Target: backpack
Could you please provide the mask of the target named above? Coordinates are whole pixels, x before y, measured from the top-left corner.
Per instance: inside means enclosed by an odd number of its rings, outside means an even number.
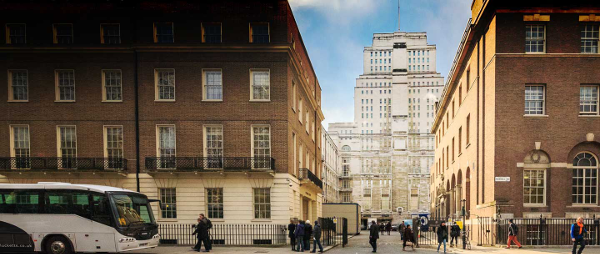
[[[518,231],[518,227],[517,225],[513,223],[511,226],[513,230],[514,235],[517,235],[519,230]]]

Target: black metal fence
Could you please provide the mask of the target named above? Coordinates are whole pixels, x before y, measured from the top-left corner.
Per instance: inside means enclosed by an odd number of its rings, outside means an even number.
[[[239,246],[262,245],[285,245],[287,242],[287,225],[267,224],[217,224],[213,223],[213,227],[209,232],[211,241],[213,245],[228,245]],[[195,245],[197,240],[196,236],[191,234],[194,232],[196,224],[187,223],[169,224],[159,224],[160,244],[188,245]]]
[[[90,170],[115,171],[121,171],[127,169],[127,160],[123,158],[93,158],[71,157],[5,157],[0,159],[0,169],[3,170],[75,170],[81,171]]]
[[[348,242],[347,218],[319,218],[319,222],[321,226],[322,230],[322,237],[321,242],[323,246],[335,246],[341,244],[345,246]]]
[[[570,229],[572,224],[576,223],[576,219],[566,219],[562,218],[558,219],[547,218],[525,219],[513,219],[513,221],[518,228],[517,240],[523,245],[571,245]],[[593,218],[591,219],[584,219],[584,224],[589,233],[584,236],[586,240],[586,245],[600,245],[600,220]],[[497,221],[498,235],[496,243],[503,245],[507,243],[509,222],[507,219]]]
[[[275,159],[270,157],[145,157],[145,168],[150,171],[174,170],[181,171],[191,171],[214,170],[242,170],[265,169],[275,170]]]

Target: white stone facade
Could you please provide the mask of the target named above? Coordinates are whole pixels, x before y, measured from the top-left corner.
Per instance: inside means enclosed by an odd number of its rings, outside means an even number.
[[[352,201],[361,204],[364,217],[388,217],[394,214],[400,209],[406,215],[429,212],[429,169],[434,159],[434,137],[429,131],[434,119],[434,107],[443,89],[444,79],[436,70],[436,46],[428,44],[426,32],[374,33],[372,46],[365,47],[363,54],[364,60],[364,73],[357,78],[354,90],[354,123],[332,123],[328,130],[341,149],[342,171],[345,164],[351,169]]]

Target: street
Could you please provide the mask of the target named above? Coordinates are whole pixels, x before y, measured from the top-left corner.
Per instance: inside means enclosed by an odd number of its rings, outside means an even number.
[[[451,248],[447,245],[448,249],[447,253],[458,253],[481,254],[485,253],[502,254],[506,253],[517,254],[567,253],[570,253],[570,248],[528,248],[507,250],[502,248],[490,247],[478,247],[474,246],[472,250],[464,250],[455,248]],[[329,254],[354,254],[371,253],[371,247],[368,241],[368,232],[364,232],[354,237],[350,238],[347,246],[343,248],[340,245],[325,252]],[[217,246],[210,252],[217,253],[263,253],[276,254],[293,253],[288,246],[284,247],[221,247]],[[391,236],[385,235],[379,237],[377,253],[402,253],[402,243],[397,233],[392,232]],[[133,253],[143,254],[166,253],[171,254],[194,253],[189,246],[167,246],[163,247],[159,247],[155,249],[130,252]],[[408,247],[406,253],[437,253],[434,246],[423,246],[412,251]],[[599,249],[587,246],[583,253],[598,253]]]

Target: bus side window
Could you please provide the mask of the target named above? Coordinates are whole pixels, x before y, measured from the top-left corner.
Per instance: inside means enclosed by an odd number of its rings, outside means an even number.
[[[37,191],[17,191],[15,197],[15,201],[16,205],[15,212],[18,213],[28,213],[30,214],[35,213],[39,213],[39,201],[40,193]]]
[[[111,215],[108,204],[108,200],[106,196],[99,194],[92,194],[92,220],[106,225],[111,226]]]
[[[75,214],[85,218],[89,219],[91,214],[89,202],[89,195],[87,192],[79,191],[72,191],[50,190],[46,190],[45,207],[45,213],[54,214]]]
[[[89,193],[85,192],[81,192],[77,191],[72,193],[72,201],[73,199],[72,207],[73,213],[89,219],[91,218],[91,210],[89,200]]]
[[[13,192],[9,190],[3,190],[1,191],[0,192],[0,213],[15,213],[16,204],[15,199],[16,193]]]

